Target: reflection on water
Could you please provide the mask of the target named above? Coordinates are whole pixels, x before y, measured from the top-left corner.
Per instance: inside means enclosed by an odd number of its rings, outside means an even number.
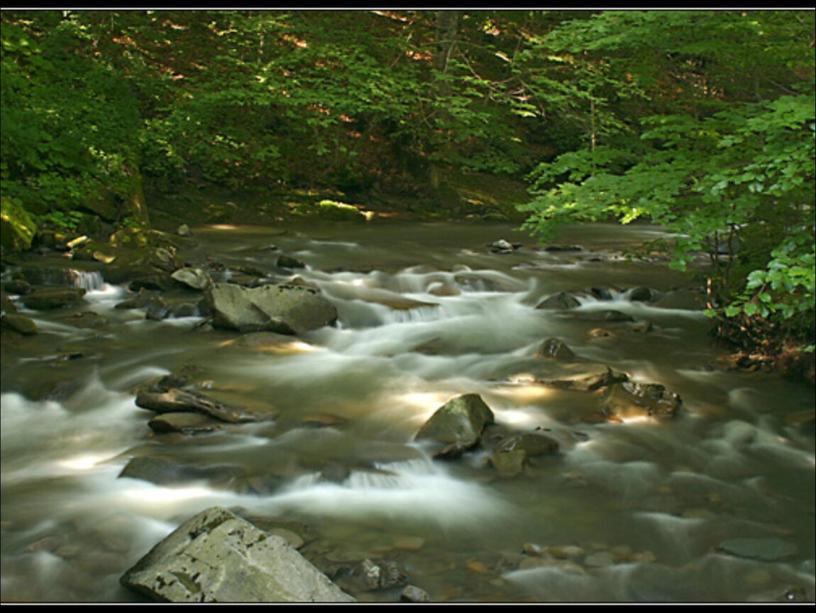
[[[200,250],[231,266],[272,267],[277,259],[270,242],[308,264],[296,274],[319,287],[338,306],[340,324],[296,338],[237,338],[237,334],[201,329],[198,316],[147,322],[140,313],[113,309],[127,292],[88,272],[77,277],[88,291],[80,311],[95,311],[106,320],[103,329],[76,327],[58,311],[34,313],[42,334],[2,350],[1,595],[4,601],[135,601],[140,598],[118,587],[119,576],[182,520],[212,505],[223,505],[268,520],[303,521],[314,534],[307,556],[395,558],[434,600],[517,601],[743,601],[780,599],[791,588],[812,599],[814,584],[814,437],[786,423],[786,416],[812,408],[812,389],[771,376],[705,369],[717,356],[699,310],[630,301],[632,287],[646,286],[666,295],[690,279],[654,264],[626,261],[618,251],[661,235],[657,228],[597,226],[567,230],[562,242],[584,244],[584,252],[546,253],[508,227],[386,223],[360,226],[311,226],[280,235],[279,230],[221,225],[196,230]],[[548,430],[562,445],[558,457],[536,458],[518,477],[501,479],[478,448],[456,462],[432,461],[412,437],[440,405],[462,393],[480,393],[493,410],[499,427],[512,431]],[[640,382],[660,382],[683,397],[685,412],[671,423],[634,415],[616,423],[587,423],[578,417],[597,411],[600,395],[536,385],[534,352],[548,336],[561,338],[581,359],[602,362]],[[154,435],[146,424],[151,414],[134,406],[134,387],[193,363],[215,397],[275,416],[261,423],[225,425],[211,435]],[[185,466],[213,469],[170,485],[117,476],[132,457],[162,458]],[[725,539],[775,537],[796,545],[796,557],[763,562],[723,554],[716,549]],[[579,316],[613,308],[653,327],[637,333],[623,324],[582,321]],[[559,291],[573,291],[581,305],[570,313],[534,309],[541,299]],[[512,255],[492,255],[485,246],[500,237],[526,244]],[[574,547],[575,555],[522,554],[525,543],[543,548]],[[55,382],[73,384],[66,393],[38,401]],[[66,362],[58,357],[79,342],[84,357]],[[615,336],[603,338],[588,332],[606,326]],[[595,298],[592,288],[608,288],[608,300]]]

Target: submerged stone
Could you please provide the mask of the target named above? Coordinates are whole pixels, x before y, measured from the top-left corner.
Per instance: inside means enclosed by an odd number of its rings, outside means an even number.
[[[718,550],[738,557],[768,561],[776,561],[794,556],[798,551],[797,547],[792,543],[776,538],[737,538],[724,541],[718,545]]]
[[[156,433],[178,432],[184,434],[195,434],[211,432],[218,428],[218,423],[204,415],[197,413],[179,412],[159,414],[148,422],[148,426]]]
[[[226,509],[213,507],[188,520],[157,545],[121,578],[122,585],[158,601],[177,602],[354,602],[353,598],[341,590],[282,538],[262,531]]]

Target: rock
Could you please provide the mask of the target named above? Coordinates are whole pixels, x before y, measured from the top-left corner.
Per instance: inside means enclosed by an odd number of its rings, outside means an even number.
[[[399,536],[394,538],[393,544],[396,549],[399,549],[411,551],[416,551],[421,550],[425,543],[425,539],[418,536]]]
[[[502,440],[497,446],[497,451],[504,453],[515,451],[521,451],[525,453],[526,457],[532,457],[555,454],[559,451],[559,443],[554,439],[546,435],[535,432],[512,435]]]
[[[588,555],[584,560],[584,565],[592,567],[604,567],[614,565],[615,561],[612,555],[608,552],[598,552]]]
[[[416,440],[424,440],[429,439],[442,446],[433,457],[455,457],[467,450],[479,444],[482,433],[487,425],[494,423],[494,415],[478,394],[466,394],[452,399],[439,408],[416,434]]]
[[[563,545],[559,546],[553,546],[547,547],[547,552],[553,557],[557,559],[569,559],[573,560],[581,558],[585,553],[584,549],[575,545]]]
[[[91,255],[93,260],[106,264],[110,264],[114,262],[118,257],[103,252],[99,250],[94,250]]]
[[[630,381],[610,385],[603,403],[603,412],[606,416],[620,418],[643,416],[650,416],[660,418],[670,418],[675,416],[682,403],[680,396],[676,393],[668,392],[663,385],[638,383]]]
[[[408,579],[394,561],[381,561],[377,563],[366,557],[353,571],[350,583],[362,591],[370,591],[383,590],[404,585]]]
[[[0,327],[13,331],[25,336],[35,335],[39,332],[35,322],[30,318],[22,315],[11,313],[4,313],[0,319]]]
[[[430,602],[430,597],[427,592],[413,585],[409,585],[404,588],[400,594],[400,600],[403,602],[410,602],[415,603]]]
[[[461,291],[456,286],[452,284],[441,282],[437,282],[430,284],[427,290],[429,294],[440,297],[447,297],[460,295]]]
[[[140,309],[145,309],[154,302],[161,299],[158,294],[141,288],[136,295],[116,304],[114,308],[119,310]]]
[[[702,292],[686,289],[680,289],[667,292],[655,300],[653,304],[658,307],[671,309],[700,310],[705,308],[705,298]]]
[[[593,311],[585,311],[573,314],[577,320],[585,321],[622,322],[635,322],[634,318],[622,312],[614,310],[595,310]]]
[[[572,252],[583,251],[583,247],[579,245],[549,245],[544,248],[544,251],[549,252]]]
[[[597,339],[612,339],[616,337],[616,334],[610,330],[603,328],[594,328],[589,330],[587,334],[590,338]]]
[[[297,268],[305,268],[305,263],[293,257],[283,254],[278,257],[276,265],[279,267],[292,269]]]
[[[737,538],[721,542],[717,548],[720,551],[737,557],[762,560],[771,562],[791,557],[797,554],[798,550],[795,544],[776,538]]]
[[[191,232],[189,226],[186,224],[182,224],[176,229],[176,234],[183,237],[190,236]]]
[[[343,483],[351,474],[351,470],[345,465],[335,462],[330,462],[321,470],[320,475],[322,480],[334,483]]]
[[[203,269],[188,267],[179,269],[172,273],[170,277],[185,286],[195,290],[203,290],[210,286],[212,282],[209,276]]]
[[[315,414],[302,417],[301,423],[306,426],[321,428],[324,427],[339,427],[344,425],[347,423],[347,419],[336,415],[328,414]]]
[[[28,282],[23,279],[13,279],[6,282],[3,287],[6,292],[16,295],[23,295],[31,292],[33,288]]]
[[[521,247],[521,243],[510,243],[504,239],[500,239],[495,241],[489,245],[489,249],[492,253],[496,253],[501,254],[511,253]]]
[[[133,478],[161,485],[181,484],[196,481],[208,481],[224,484],[228,484],[244,475],[243,471],[240,467],[227,465],[219,466],[199,466],[180,463],[170,458],[156,457],[137,457],[131,459],[125,466],[117,478]]]
[[[337,320],[337,308],[316,290],[305,287],[286,285],[268,285],[256,288],[244,288],[230,283],[217,283],[206,290],[205,295],[213,313],[213,325],[220,328],[233,329],[243,332],[268,330],[285,334],[297,334],[332,324]]]
[[[613,295],[611,293],[609,289],[600,287],[593,287],[589,289],[589,290],[592,295],[599,300],[605,301],[609,301],[613,299]]]
[[[37,310],[49,310],[62,308],[68,306],[74,305],[81,302],[86,290],[79,288],[42,288],[34,291],[22,297],[22,302],[26,307]]]
[[[571,363],[562,362],[558,364],[560,373],[553,373],[544,378],[536,377],[536,382],[564,389],[578,391],[593,391],[619,382],[628,381],[628,376],[624,373],[612,369],[604,364],[596,363],[583,363],[579,362]]]
[[[197,392],[171,388],[166,391],[158,392],[143,390],[138,393],[135,402],[137,406],[159,413],[191,412],[198,413],[211,417],[219,421],[230,423],[241,423],[257,421],[257,417],[238,408],[234,408],[209,398]]]
[[[512,450],[508,451],[496,451],[491,455],[489,460],[491,464],[496,470],[500,476],[508,478],[517,476],[522,472],[526,456],[524,450]]]
[[[512,477],[521,473],[528,457],[532,457],[557,453],[559,449],[559,445],[557,441],[545,435],[534,433],[525,433],[520,435],[514,435],[504,439],[498,444],[496,449],[490,457],[490,462],[500,475],[504,477]]]
[[[572,360],[575,356],[571,349],[561,340],[556,338],[549,338],[542,343],[539,349],[535,352],[535,357],[545,358],[559,360]]]
[[[544,554],[544,549],[539,545],[532,543],[523,543],[522,550],[525,555],[535,557],[540,557]]]
[[[172,307],[170,311],[170,315],[175,318],[190,317],[198,316],[199,313],[197,305],[192,303],[182,303]]]
[[[172,281],[166,274],[160,273],[149,273],[137,276],[129,282],[128,287],[131,291],[139,291],[143,289],[149,290],[162,291],[170,289],[172,285]]]
[[[0,289],[0,312],[7,314],[17,312],[17,308],[14,303],[4,291]]]
[[[176,432],[184,434],[195,434],[211,432],[219,428],[218,423],[199,413],[177,412],[171,412],[158,415],[149,421],[148,425],[154,432],[159,433]]]
[[[188,520],[156,546],[120,579],[124,586],[159,601],[181,602],[351,602],[355,600],[337,587],[281,537],[267,534],[226,509],[213,507]]]
[[[636,287],[629,291],[628,296],[629,300],[632,301],[649,302],[655,299],[657,295],[655,291],[649,288],[645,287]]]
[[[268,533],[285,539],[288,544],[295,549],[299,549],[304,546],[305,542],[298,534],[288,529],[281,527],[274,527],[265,531]]]
[[[538,309],[572,309],[578,307],[581,303],[573,296],[565,292],[560,292],[550,296],[538,304],[535,308]]]
[[[145,318],[149,320],[153,320],[157,321],[165,319],[169,317],[171,313],[168,306],[161,298],[157,298],[149,303],[145,311]]]
[[[54,265],[40,264],[25,264],[21,267],[20,274],[24,280],[33,286],[48,286],[73,287],[76,276],[69,268],[61,268]]]
[[[652,323],[648,321],[639,321],[629,326],[629,328],[632,332],[639,333],[647,333],[653,330],[654,327]]]

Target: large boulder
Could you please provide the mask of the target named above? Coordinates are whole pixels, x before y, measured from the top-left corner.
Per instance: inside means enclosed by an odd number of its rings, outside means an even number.
[[[618,419],[647,416],[661,418],[670,418],[675,416],[682,403],[680,396],[667,390],[663,385],[650,383],[638,383],[629,381],[611,385],[607,391],[603,404],[603,413],[609,417]]]
[[[437,444],[434,457],[455,457],[467,450],[479,444],[484,428],[488,425],[494,423],[494,415],[478,394],[467,394],[452,399],[438,409],[416,434],[416,440],[430,440]]]
[[[81,288],[42,288],[34,291],[24,296],[21,300],[26,307],[37,310],[49,310],[61,308],[81,302],[86,291]]]
[[[255,288],[248,288],[228,283],[217,283],[206,290],[205,296],[213,314],[213,325],[218,328],[231,329],[243,332],[270,331],[286,334],[298,334],[332,324],[337,320],[337,308],[313,288],[293,285],[266,285]]]
[[[39,332],[35,322],[30,318],[22,315],[11,313],[4,313],[0,318],[0,328],[11,330],[25,336],[35,335]]]
[[[281,537],[261,531],[252,524],[223,508],[213,507],[188,520],[162,541],[122,576],[120,583],[157,601],[178,602],[354,602],[353,598],[337,587]]]

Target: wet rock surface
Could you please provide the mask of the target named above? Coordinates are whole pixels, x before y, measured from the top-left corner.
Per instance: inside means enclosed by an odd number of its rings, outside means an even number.
[[[39,288],[23,296],[21,300],[26,307],[36,310],[49,310],[63,308],[67,306],[75,305],[81,302],[86,291],[81,288]]]
[[[542,343],[534,355],[538,357],[559,360],[571,360],[576,357],[574,353],[562,340],[555,338],[549,338]]]
[[[232,407],[203,395],[198,392],[171,388],[166,391],[155,391],[143,390],[138,393],[135,401],[137,406],[159,413],[173,413],[186,412],[199,413],[219,421],[230,423],[240,423],[257,421],[258,417],[240,408]]]
[[[535,308],[538,309],[560,309],[558,310],[573,309],[579,307],[581,303],[573,296],[565,292],[560,292],[550,296],[538,303]]]
[[[231,283],[216,283],[206,291],[207,300],[213,312],[213,326],[221,328],[237,330],[243,332],[270,331],[286,334],[297,334],[332,324],[336,321],[338,315],[335,306],[321,295],[319,291],[307,287],[288,285],[272,285],[255,288],[245,288]]]
[[[175,602],[353,602],[353,598],[337,587],[281,537],[266,533],[226,509],[214,507],[199,514],[184,523],[156,546],[121,578],[121,584],[158,601]]]
[[[719,544],[717,550],[737,557],[767,561],[775,561],[785,559],[796,555],[798,549],[795,544],[776,538],[736,538],[724,541]]]
[[[428,440],[435,443],[434,457],[454,457],[479,444],[484,427],[494,422],[494,414],[478,394],[467,394],[450,400],[444,405],[438,409],[416,434],[416,440]]]
[[[603,403],[603,412],[608,416],[622,419],[629,417],[646,416],[660,418],[670,418],[676,415],[682,404],[682,400],[678,394],[668,391],[663,385],[648,383],[638,383],[631,381],[624,382],[612,385],[608,390]]]

